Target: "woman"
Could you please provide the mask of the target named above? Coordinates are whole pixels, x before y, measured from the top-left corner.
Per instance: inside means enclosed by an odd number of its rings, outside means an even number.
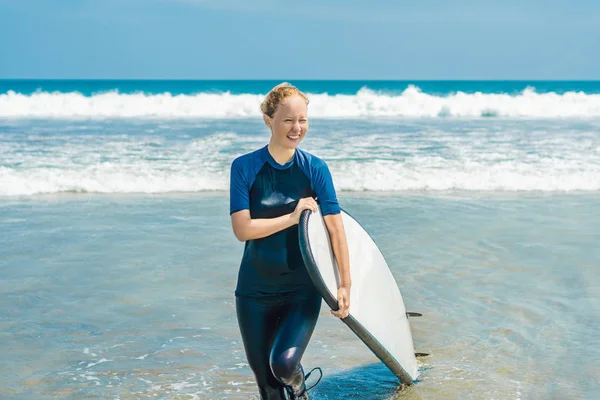
[[[230,213],[235,236],[245,244],[235,292],[237,317],[248,361],[255,376],[262,399],[285,399],[285,391],[294,399],[307,399],[304,371],[300,362],[315,327],[320,310],[321,298],[309,277],[300,253],[297,225],[303,210],[316,211],[319,206],[330,236],[333,250],[339,266],[341,282],[337,295],[340,310],[331,312],[337,317],[344,318],[348,315],[351,285],[347,244],[336,194],[328,167],[324,161],[298,148],[308,129],[307,109],[308,99],[303,93],[287,82],[272,88],[261,106],[265,124],[272,131],[268,145],[234,159],[231,168],[230,195]]]

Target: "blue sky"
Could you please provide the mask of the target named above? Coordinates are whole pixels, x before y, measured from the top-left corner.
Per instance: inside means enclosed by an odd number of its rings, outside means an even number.
[[[313,0],[297,1],[271,0],[0,0],[0,78],[196,79],[561,79],[600,79],[600,0],[506,0],[502,1],[430,0],[395,1]]]

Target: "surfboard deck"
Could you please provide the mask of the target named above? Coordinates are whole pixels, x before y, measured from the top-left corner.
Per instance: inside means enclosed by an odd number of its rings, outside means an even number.
[[[387,367],[398,377],[403,384],[411,385],[419,376],[410,326],[403,300],[397,284],[381,252],[371,237],[357,221],[342,209],[341,213],[348,244],[352,282],[349,315],[342,320]],[[319,211],[311,212],[307,210],[302,213],[299,224],[299,239],[301,253],[311,279],[327,304],[333,310],[338,310],[337,295],[340,280],[339,273],[324,220]]]

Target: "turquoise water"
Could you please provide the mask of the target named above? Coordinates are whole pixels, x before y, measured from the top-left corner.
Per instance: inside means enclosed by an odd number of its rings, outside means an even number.
[[[233,94],[243,94],[247,93],[264,94],[281,81],[269,80],[241,80],[237,81],[223,80],[92,80],[0,80],[0,94],[11,90],[19,93],[30,94],[37,91],[54,92],[78,92],[88,96],[97,93],[117,90],[121,93],[133,93],[141,91],[145,93],[156,94],[168,92],[174,94],[190,94],[206,92],[229,92]],[[352,94],[365,87],[378,91],[393,93],[401,92],[411,85],[419,87],[426,93],[442,95],[460,91],[467,93],[518,93],[529,87],[534,87],[538,93],[556,93],[561,94],[572,91],[593,94],[600,94],[600,81],[415,81],[345,80],[290,80],[304,91],[313,93]]]
[[[409,311],[423,312],[424,317],[411,320],[416,350],[432,354],[420,359],[421,379],[409,389],[398,388],[396,379],[341,322],[332,317],[325,306],[304,361],[307,368],[322,366],[325,376],[314,391],[315,399],[544,399],[549,398],[594,399],[599,391],[600,255],[600,102],[598,82],[358,82],[315,81],[297,83],[310,95],[310,128],[302,147],[328,161],[342,205],[368,229],[388,260]],[[228,212],[229,166],[234,157],[264,145],[270,139],[258,112],[263,93],[278,82],[244,81],[0,81],[0,265],[0,399],[84,398],[247,399],[257,394],[244,354],[235,318],[233,293],[243,246],[232,234]]]

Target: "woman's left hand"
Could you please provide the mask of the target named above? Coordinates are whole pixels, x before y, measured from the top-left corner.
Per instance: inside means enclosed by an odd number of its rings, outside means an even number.
[[[330,311],[333,315],[339,318],[345,318],[349,315],[350,299],[350,286],[341,286],[338,290],[337,295],[338,307],[338,311]]]

